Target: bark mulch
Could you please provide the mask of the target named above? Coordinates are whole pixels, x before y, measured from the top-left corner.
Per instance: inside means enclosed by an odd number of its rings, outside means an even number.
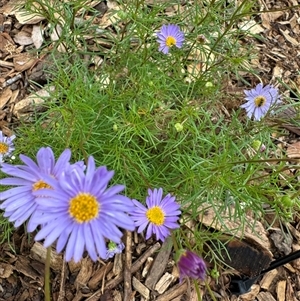
[[[51,257],[51,288],[53,301],[71,300],[75,301],[146,300],[171,301],[197,300],[193,282],[185,281],[179,284],[179,276],[174,260],[174,250],[169,239],[164,244],[151,240],[145,241],[141,235],[126,232],[124,236],[125,251],[109,260],[94,263],[87,257],[77,264],[73,262],[66,263],[61,255],[52,250]],[[237,234],[234,240],[226,246],[232,258],[226,262],[233,268],[224,267],[218,279],[208,277],[207,282],[216,300],[233,301],[293,301],[300,300],[300,260],[296,260],[277,269],[270,271],[257,280],[249,293],[238,296],[231,294],[229,287],[233,275],[255,276],[268,266],[272,260],[291,253],[300,249],[299,217],[295,217],[294,221],[283,225],[275,220],[270,229],[264,221],[256,225],[261,235],[258,239],[249,228],[241,241],[242,234]],[[29,87],[44,96],[48,93],[31,82],[36,82],[41,86],[45,85],[49,79],[45,72],[51,64],[47,55],[34,56],[30,50],[41,46],[39,27],[46,28],[45,20],[28,21],[14,9],[16,0],[1,0],[0,5],[0,130],[10,136],[20,119],[32,122],[32,112],[37,110],[44,100],[29,92]],[[259,0],[260,9],[270,11],[256,17],[252,29],[254,36],[246,41],[241,38],[241,46],[246,48],[249,43],[257,50],[258,56],[249,63],[257,71],[264,84],[281,82],[290,88],[282,92],[298,101],[297,94],[300,83],[300,51],[300,9],[291,7],[299,4],[297,0]],[[1,255],[0,266],[0,300],[11,301],[33,301],[44,300],[44,266],[46,251],[41,244],[32,240],[21,227],[13,233],[10,243],[1,243],[0,248]],[[279,150],[286,153],[291,162],[297,162],[300,157],[300,129],[297,123],[293,122],[297,116],[296,110],[284,111],[282,118],[286,121],[280,124],[286,132],[283,137],[273,137]],[[99,22],[106,28],[111,25],[109,15],[110,9],[116,9],[115,2],[100,1],[93,4],[99,10]],[[244,83],[233,78],[224,84],[224,89],[233,95],[247,88]],[[214,217],[212,213],[198,220],[207,230],[222,231],[221,226],[213,223]],[[224,102],[223,112],[228,117],[231,110],[240,103]],[[200,289],[204,300],[208,301],[212,300],[204,283],[200,283]],[[242,77],[255,86],[259,79],[243,72]],[[280,176],[298,178],[297,170],[287,170]],[[274,216],[266,216],[267,222],[274,221]]]

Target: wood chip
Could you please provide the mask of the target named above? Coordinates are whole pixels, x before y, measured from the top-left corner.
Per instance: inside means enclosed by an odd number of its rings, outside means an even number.
[[[71,273],[74,274],[72,273],[77,273],[79,272],[81,267],[81,263],[80,262],[76,262],[73,260],[72,260],[68,262],[68,267]]]
[[[142,277],[144,277],[144,279],[147,275],[151,267],[153,262],[153,258],[152,257],[148,257],[146,262],[144,268],[142,272]]]
[[[276,301],[274,297],[273,297],[271,293],[267,292],[260,292],[257,296],[257,300],[260,301]]]
[[[114,275],[119,275],[123,270],[123,264],[122,253],[117,253],[119,254],[115,254],[113,270]]]
[[[255,285],[252,285],[250,292],[247,293],[240,296],[240,301],[251,301],[255,300],[255,299],[258,294],[260,290],[260,286],[257,284],[253,284]]]
[[[285,301],[286,289],[286,281],[284,280],[277,282],[276,290],[277,296],[277,301]]]
[[[287,31],[284,31],[280,29],[280,31],[288,42],[289,42],[294,46],[298,46],[299,44],[299,43],[295,38],[291,37]]]
[[[2,85],[3,88],[8,86],[11,85],[16,82],[20,79],[22,78],[22,74],[20,73],[19,73],[14,76],[6,80]]]
[[[165,273],[157,283],[155,287],[155,290],[160,294],[164,293],[168,288],[174,280],[175,278],[174,276],[169,273]]]
[[[47,250],[41,243],[37,242],[35,242],[30,251],[30,254],[32,258],[44,264],[46,260],[46,256]],[[61,254],[57,254],[54,250],[51,250],[50,261],[50,267],[55,271],[61,271],[61,269],[63,262],[63,258]]]
[[[15,269],[19,272],[35,281],[37,281],[42,287],[44,283],[44,279],[43,272],[44,274],[44,269],[40,269],[38,274],[36,270],[37,269],[33,269],[33,263],[30,259],[23,256],[19,255],[15,265]]]
[[[13,270],[14,270],[13,266],[10,264],[5,263],[1,262],[0,265],[0,278],[7,278],[11,275],[13,274]]]
[[[43,42],[44,41],[42,32],[41,25],[34,25],[32,29],[32,33],[31,37],[34,45],[35,46],[37,50],[38,49],[42,46]]]
[[[297,301],[299,300],[295,297],[295,293],[293,287],[289,278],[286,281],[286,295],[285,300],[288,301]]]
[[[100,282],[102,281],[105,276],[106,275],[111,271],[113,267],[113,263],[111,262],[110,262],[95,271],[92,277],[88,283],[88,287],[89,287],[93,290],[95,290],[99,285],[100,287]]]
[[[77,289],[82,288],[80,287],[86,286],[92,275],[93,271],[93,264],[92,260],[88,257],[84,258],[80,261],[81,265],[81,268],[75,280],[75,285]]]
[[[184,283],[178,284],[174,286],[169,290],[165,293],[159,296],[156,300],[157,301],[168,301],[172,300],[178,296],[179,296],[187,292],[188,288],[188,285],[186,281]]]
[[[135,277],[133,275],[132,280],[132,284],[135,290],[139,292],[145,299],[145,300],[149,300],[150,296],[150,290],[144,285]]]
[[[33,42],[32,38],[30,34],[24,31],[21,31],[17,33],[14,37],[14,41],[20,45],[29,45],[33,44]]]
[[[20,90],[14,90],[10,99],[9,103],[15,103],[16,100],[20,92]]]
[[[161,249],[160,251],[157,255],[152,265],[150,272],[147,277],[145,281],[145,285],[150,289],[154,289],[155,286],[158,280],[162,275],[164,272],[169,259],[172,248],[172,244],[171,237],[168,237],[163,244]]]
[[[4,6],[0,8],[0,13],[2,13],[7,16],[9,15],[13,15],[15,12],[16,10],[17,12],[19,5],[20,7],[20,1],[18,0],[11,0],[7,2]]]
[[[4,67],[9,68],[13,67],[15,65],[11,62],[7,62],[7,61],[0,60],[0,67]]]
[[[296,273],[296,270],[292,267],[293,266],[289,263],[285,264],[284,266],[288,271],[292,273]]]
[[[289,233],[283,233],[283,231],[279,228],[273,228],[272,231],[269,236],[272,241],[278,250],[286,255],[290,254],[292,251],[292,245],[293,239]]]
[[[132,232],[127,230],[125,232],[125,251],[124,270],[124,298],[125,300],[129,300],[131,298],[132,292],[131,282],[132,276],[131,272],[132,256]]]
[[[275,270],[272,270],[264,275],[263,279],[261,281],[261,288],[266,290],[270,290],[269,289],[274,279],[278,274],[278,273],[277,269],[273,269]]]

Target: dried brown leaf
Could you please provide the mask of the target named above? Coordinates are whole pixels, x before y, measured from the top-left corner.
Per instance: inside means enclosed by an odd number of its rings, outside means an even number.
[[[22,53],[18,55],[17,55],[13,58],[13,62],[14,64],[15,70],[21,72],[28,69],[32,67],[32,66],[35,62],[35,58],[33,58],[30,54],[26,53]]]
[[[19,118],[27,112],[33,111],[34,107],[40,105],[44,103],[46,98],[50,96],[50,94],[48,90],[42,89],[35,93],[36,94],[31,94],[27,97],[23,99],[15,105],[13,112],[13,114]],[[54,91],[55,87],[50,87],[49,89],[50,91]]]
[[[293,143],[293,144],[288,146],[287,149],[287,157],[290,158],[300,158],[300,140],[299,142]]]
[[[271,23],[273,23],[273,22],[284,14],[284,11],[273,11],[275,12],[262,13],[261,16],[262,22],[262,26],[263,26],[268,29],[271,29]]]
[[[12,95],[12,90],[10,88],[6,88],[2,93],[0,96],[0,110],[4,107],[11,97]]]

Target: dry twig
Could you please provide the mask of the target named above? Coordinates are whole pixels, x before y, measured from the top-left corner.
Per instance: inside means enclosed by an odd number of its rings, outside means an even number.
[[[125,236],[126,241],[125,242],[126,249],[125,250],[125,258],[124,277],[124,300],[126,301],[131,299],[132,290],[131,283],[131,267],[132,259],[131,252],[132,238],[132,234],[130,231],[126,231]]]

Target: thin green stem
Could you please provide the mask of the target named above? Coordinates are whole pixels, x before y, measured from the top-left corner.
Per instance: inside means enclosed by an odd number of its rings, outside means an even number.
[[[179,249],[178,246],[175,235],[174,236],[174,231],[172,231],[171,234],[173,244],[175,252],[176,253],[177,253]]]
[[[202,299],[200,291],[199,286],[196,280],[194,280],[194,283],[197,295],[198,301],[202,301]]]
[[[208,283],[206,282],[208,281],[205,281],[205,285],[213,301],[217,301]]]

